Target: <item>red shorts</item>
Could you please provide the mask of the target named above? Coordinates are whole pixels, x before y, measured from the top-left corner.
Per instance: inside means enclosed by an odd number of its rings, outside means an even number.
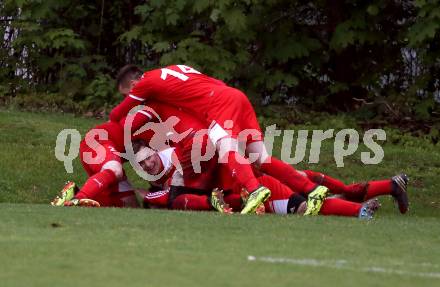
[[[117,152],[112,142],[108,141],[97,141],[103,147],[99,148],[98,146],[91,147],[86,144],[85,140],[82,140],[80,144],[80,159],[83,167],[89,176],[91,176],[101,171],[104,165],[110,161],[114,161],[118,162],[122,164],[122,160],[118,154],[117,156]],[[86,157],[86,153],[91,153],[91,155],[93,162],[87,162]]]
[[[210,122],[214,121],[220,125],[225,130],[229,132],[233,138],[238,138],[241,142],[246,138],[248,142],[261,141],[263,138],[260,126],[257,119],[255,112],[249,100],[245,94],[237,89],[228,87],[220,89],[220,92],[213,95],[210,108],[207,117]],[[232,121],[233,127],[228,126],[227,121]],[[256,137],[251,137],[251,131]]]

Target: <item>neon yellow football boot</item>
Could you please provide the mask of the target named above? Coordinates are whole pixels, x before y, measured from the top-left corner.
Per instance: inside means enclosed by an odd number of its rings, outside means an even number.
[[[318,215],[319,212],[328,193],[329,193],[329,189],[327,187],[321,186],[317,186],[313,191],[309,193],[307,203],[307,208],[304,214],[304,216],[309,215]]]
[[[68,181],[65,185],[59,194],[51,201],[51,205],[54,206],[63,206],[66,201],[69,201],[73,199],[75,194],[78,189],[78,188],[74,182]]]
[[[232,211],[232,210],[227,203],[225,203],[223,195],[223,191],[217,188],[216,188],[211,192],[210,202],[213,208],[221,213],[230,214],[234,213]]]
[[[267,188],[263,186],[260,186],[260,187],[251,193],[250,193],[244,206],[241,212],[241,214],[245,214],[254,213],[260,205],[266,201],[270,196],[271,195],[271,191]]]

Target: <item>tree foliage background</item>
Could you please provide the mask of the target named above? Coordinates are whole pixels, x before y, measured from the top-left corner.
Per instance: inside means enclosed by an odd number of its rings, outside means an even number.
[[[292,112],[302,107],[319,111],[338,111],[357,110],[359,116],[369,119],[385,115],[391,120],[411,119],[431,123],[440,116],[440,1],[390,1],[330,0],[308,1],[286,0],[151,0],[147,1],[133,0],[3,0],[0,4],[0,32],[4,39],[0,52],[0,92],[2,103],[77,111],[107,109],[120,99],[112,79],[119,68],[128,63],[135,63],[146,69],[177,63],[187,64],[238,87],[243,90],[258,104],[282,105]]]

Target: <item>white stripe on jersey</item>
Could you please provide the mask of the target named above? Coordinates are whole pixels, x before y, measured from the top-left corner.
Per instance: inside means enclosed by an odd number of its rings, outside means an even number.
[[[103,184],[97,179],[96,178],[92,179],[99,185],[99,188],[102,188]]]
[[[168,193],[170,192],[167,190],[163,190],[161,191],[154,192],[150,193],[147,193],[146,198],[149,199],[153,199],[162,197],[162,196],[167,194]]]
[[[208,132],[208,136],[211,141],[215,146],[219,140],[230,135],[217,123],[216,123],[211,127],[209,128]]]
[[[145,100],[142,98],[138,97],[131,94],[128,95],[128,96],[136,100],[143,102]]]

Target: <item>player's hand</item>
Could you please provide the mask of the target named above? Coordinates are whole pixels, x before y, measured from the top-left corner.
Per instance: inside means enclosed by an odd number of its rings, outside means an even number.
[[[296,213],[299,215],[304,215],[304,214],[307,209],[307,201],[303,201],[305,202],[302,202],[298,208],[298,209]]]
[[[62,199],[58,196],[57,196],[49,203],[53,206],[57,206],[61,205],[59,203],[61,200]]]
[[[232,208],[227,205],[228,206],[223,208],[224,214],[232,214],[234,213]]]
[[[260,204],[255,211],[256,214],[259,215],[264,215],[265,213],[265,206],[264,204]]]

